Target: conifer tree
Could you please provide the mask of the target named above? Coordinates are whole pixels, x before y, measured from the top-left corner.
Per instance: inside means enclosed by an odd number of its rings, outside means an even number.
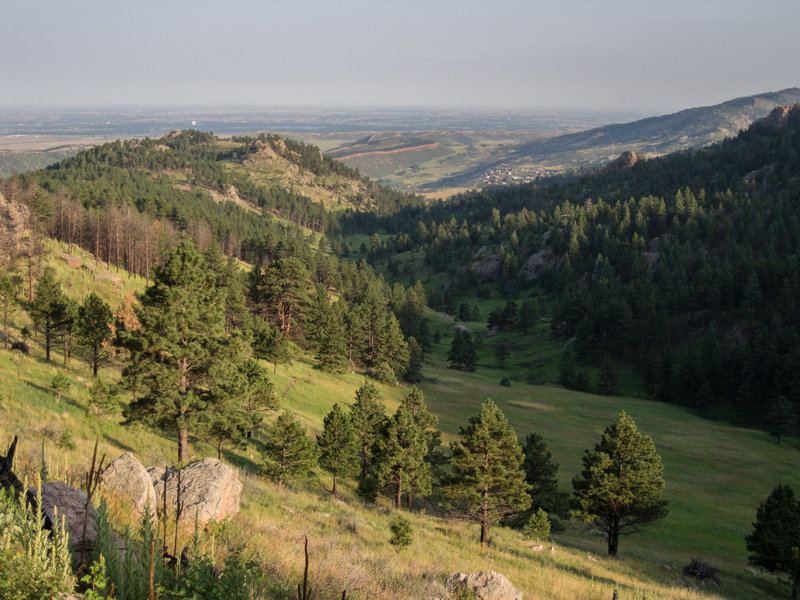
[[[349,417],[338,405],[334,404],[332,410],[325,416],[323,431],[317,438],[317,443],[319,450],[319,463],[322,468],[331,473],[333,477],[333,483],[331,492],[335,497],[337,490],[337,477],[342,476],[349,476],[357,473],[359,460],[358,451],[358,445],[353,427]]]
[[[399,509],[403,492],[425,495],[430,492],[431,479],[429,466],[424,460],[427,450],[427,445],[423,434],[408,409],[401,405],[386,425],[376,444],[376,473],[379,484],[391,490],[395,509]]]
[[[403,379],[410,383],[420,383],[422,379],[422,374],[421,374],[423,363],[424,353],[422,348],[414,337],[411,337],[407,339],[409,358]]]
[[[347,368],[347,346],[344,316],[341,306],[341,300],[329,307],[320,315],[315,345],[316,349],[315,357],[323,371],[333,373],[343,373]]]
[[[281,333],[279,329],[265,322],[260,317],[254,317],[252,323],[252,334],[253,338],[252,345],[254,354],[256,358],[260,358],[273,363],[273,373],[277,375],[277,368],[278,364],[286,364],[291,362],[291,355],[288,342]]]
[[[617,556],[619,535],[629,533],[637,533],[639,525],[659,520],[667,515],[666,502],[660,498],[664,489],[663,466],[651,438],[640,433],[631,417],[622,411],[615,422],[605,429],[602,438],[593,451],[586,450],[583,459],[584,470],[573,479],[574,498],[573,509],[577,517],[601,529],[607,538],[609,556]]]
[[[787,573],[792,581],[791,599],[796,600],[800,583],[800,556],[797,551],[800,546],[800,504],[791,487],[784,485],[778,485],[772,491],[766,500],[758,507],[752,533],[746,537],[746,547],[750,553],[748,560],[751,564],[761,567],[772,573],[777,572]]]
[[[534,512],[539,508],[551,515],[555,515],[561,518],[567,518],[569,511],[569,499],[567,494],[559,491],[557,479],[558,465],[552,461],[552,454],[544,438],[534,432],[527,435],[523,449],[524,457],[523,467],[526,475],[526,481],[530,487],[531,505],[530,510]]]
[[[66,306],[66,299],[52,269],[47,267],[36,282],[35,289],[35,296],[31,305],[30,313],[37,330],[43,333],[45,342],[46,360],[50,360],[51,347],[65,318]]]
[[[268,431],[263,453],[263,469],[265,474],[276,482],[279,489],[287,478],[300,477],[310,475],[317,464],[317,457],[316,446],[302,425],[295,420],[288,412],[283,412]]]
[[[71,354],[73,342],[75,337],[78,314],[80,306],[74,299],[64,296],[64,309],[59,331],[61,339],[63,351],[63,359],[64,365],[67,365]]]
[[[358,452],[361,469],[359,477],[359,486],[362,491],[366,491],[368,487],[369,470],[373,463],[373,446],[381,433],[382,427],[386,419],[384,404],[379,400],[377,388],[371,382],[367,382],[356,390],[355,401],[350,410],[350,418],[358,445]]]
[[[382,323],[376,332],[374,340],[374,353],[371,361],[373,367],[385,361],[396,376],[402,376],[407,369],[409,358],[408,347],[396,318],[391,312],[387,312]]]
[[[186,241],[172,251],[164,266],[154,268],[152,282],[140,297],[140,305],[135,311],[140,325],[137,330],[120,330],[120,340],[130,356],[123,371],[124,380],[135,392],[135,397],[126,411],[127,422],[142,422],[176,435],[178,443],[178,460],[183,463],[187,457],[189,432],[198,430],[214,411],[220,412],[228,406],[225,400],[226,391],[235,377],[235,361],[242,353],[242,340],[225,334],[222,295],[215,285],[215,276],[193,244]]]
[[[472,337],[468,332],[457,330],[449,351],[447,356],[450,368],[465,371],[476,371],[478,358]]]
[[[453,481],[446,489],[447,503],[463,518],[480,525],[481,531],[480,538],[482,551],[487,548],[489,528],[501,519],[525,510],[530,506],[529,486],[525,481],[525,474],[522,468],[523,454],[515,433],[499,408],[488,398],[481,406],[481,412],[470,418],[469,425],[460,429],[461,440],[452,444]]]
[[[7,274],[0,278],[0,313],[2,313],[3,323],[3,331],[4,349],[8,350],[8,318],[14,315],[17,295],[16,288],[12,280]]]
[[[76,333],[79,352],[92,370],[94,378],[96,378],[100,367],[110,362],[110,353],[106,345],[111,335],[111,324],[113,317],[110,307],[98,296],[93,291],[85,298],[83,303],[78,309]]]
[[[422,391],[413,385],[411,392],[401,401],[401,405],[407,409],[420,430],[426,443],[425,461],[430,465],[431,480],[442,476],[441,470],[447,460],[440,448],[441,438],[441,432],[436,428],[440,419],[427,408]],[[413,501],[411,490],[407,494],[408,508],[412,509]]]
[[[278,409],[279,403],[266,371],[255,359],[249,358],[237,364],[238,377],[235,388],[232,393],[240,403],[247,416],[245,420],[247,437],[251,437],[252,431],[261,424],[266,412]]]

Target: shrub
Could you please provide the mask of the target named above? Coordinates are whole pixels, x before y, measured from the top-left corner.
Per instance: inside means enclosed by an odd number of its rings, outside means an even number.
[[[374,379],[382,383],[393,385],[397,382],[395,373],[386,361],[381,361],[373,368],[371,374]]]
[[[62,523],[57,523],[52,534],[44,529],[44,516],[41,508],[35,510],[25,503],[23,495],[18,501],[6,493],[5,489],[0,488],[0,598],[7,600],[48,600],[62,592],[72,592],[74,581],[70,567],[71,561],[67,534]],[[39,482],[36,507],[41,507],[41,486]]]
[[[390,542],[398,551],[412,543],[412,529],[410,521],[400,515],[396,515],[390,522],[390,528],[392,535]]]
[[[696,558],[692,558],[689,564],[682,569],[684,575],[695,578],[701,581],[709,580],[718,585],[721,583],[718,575],[719,570]]]
[[[523,535],[529,539],[544,540],[549,539],[551,528],[550,520],[547,512],[540,508],[533,512],[523,528]]]
[[[503,377],[500,382],[500,385],[506,387],[511,387],[511,383],[508,377]]]
[[[56,442],[57,447],[63,450],[75,450],[77,446],[75,442],[69,429],[65,429],[62,433],[58,440]]]
[[[119,390],[117,386],[113,384],[108,384],[96,379],[90,388],[89,392],[90,396],[89,401],[89,407],[101,414],[111,414],[118,408],[118,400]]]

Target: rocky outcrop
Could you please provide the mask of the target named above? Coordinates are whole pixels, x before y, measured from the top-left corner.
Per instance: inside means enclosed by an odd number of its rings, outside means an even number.
[[[196,517],[198,524],[202,526],[211,521],[218,521],[238,513],[242,485],[235,469],[214,458],[206,458],[191,464],[180,470],[180,500],[183,506],[181,520],[192,524]],[[163,511],[163,497],[165,483],[167,496],[167,510],[172,511],[176,505],[178,484],[178,471],[171,469],[166,470],[162,467],[153,467],[147,470],[154,485],[158,509]]]
[[[608,172],[618,172],[628,170],[638,163],[638,157],[633,151],[625,151],[607,164],[605,170]]]
[[[457,590],[472,590],[480,600],[523,600],[521,592],[515,588],[505,576],[494,571],[479,571],[471,574],[457,573],[451,576],[447,581],[446,587],[450,593],[455,595]]]
[[[21,242],[26,231],[26,226],[29,212],[26,206],[16,201],[12,202],[0,194],[0,266],[2,266],[11,254],[17,250]]]
[[[488,280],[497,278],[501,271],[499,256],[493,253],[487,246],[483,246],[474,254],[471,268],[478,278],[482,280]]]
[[[530,281],[535,281],[538,276],[538,272],[540,267],[547,263],[551,253],[549,249],[542,250],[530,256],[520,270],[519,275],[523,280]]]
[[[85,493],[75,489],[60,481],[42,483],[42,509],[45,516],[45,527],[51,530],[55,522],[60,523],[63,516],[69,536],[70,547],[74,550],[82,548],[89,549],[93,546],[97,536],[96,513],[94,508],[90,503],[86,523],[86,531],[85,540],[83,537],[84,519],[87,497]],[[30,487],[27,491],[27,499],[35,508],[37,500],[37,487]]]
[[[791,118],[800,110],[800,104],[794,105],[775,107],[768,116],[756,122],[756,123],[772,128],[781,128],[786,126]]]
[[[149,506],[150,513],[155,516],[157,505],[156,493],[150,476],[144,466],[130,453],[126,452],[108,465],[102,472],[99,480],[100,490],[115,495],[125,502],[138,518],[145,513],[145,506]]]

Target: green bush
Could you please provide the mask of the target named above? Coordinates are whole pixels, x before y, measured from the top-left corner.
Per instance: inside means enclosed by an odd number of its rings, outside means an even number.
[[[94,409],[101,414],[112,414],[118,407],[119,388],[113,384],[107,384],[96,378],[89,390],[90,397],[88,402],[90,409]]]
[[[389,542],[399,550],[411,544],[412,540],[412,529],[410,521],[400,515],[396,515],[390,522],[390,528],[392,535]]]
[[[56,442],[57,447],[63,450],[75,450],[77,446],[75,442],[69,429],[65,429],[62,433],[58,440]]]
[[[57,523],[52,534],[43,529],[44,516],[41,510],[34,510],[24,502],[24,496],[18,501],[0,487],[0,598],[7,600],[49,600],[61,592],[72,592],[74,585],[67,534],[62,523]],[[41,493],[39,484],[37,495],[37,506],[41,508]]]
[[[397,383],[396,375],[387,362],[383,361],[375,366],[371,371],[371,376],[376,380],[382,383],[393,385]]]
[[[523,535],[529,539],[544,540],[550,539],[551,525],[547,512],[540,508],[529,516],[529,518],[523,528]]]
[[[511,387],[511,383],[508,377],[503,377],[500,382],[500,385],[506,387]]]

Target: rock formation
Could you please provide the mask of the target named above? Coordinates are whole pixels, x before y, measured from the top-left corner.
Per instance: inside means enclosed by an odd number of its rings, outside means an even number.
[[[155,490],[150,476],[144,466],[130,453],[126,452],[108,465],[102,472],[100,476],[100,490],[111,493],[125,501],[138,518],[145,513],[145,507],[149,505],[149,509],[152,515],[156,515],[157,501]]]
[[[199,525],[204,525],[210,521],[218,521],[238,513],[240,496],[242,485],[235,469],[214,458],[206,458],[191,464],[180,470],[180,501],[183,506],[181,520],[188,523],[193,523],[196,517]],[[167,492],[167,511],[173,516],[177,500],[178,478],[178,471],[161,467],[153,467],[147,470],[155,487],[156,499],[159,511],[163,511],[163,498],[165,481]]]
[[[476,596],[482,600],[523,600],[521,592],[515,588],[505,576],[494,571],[479,571],[471,574],[457,573],[451,576],[447,581],[446,587],[454,595],[458,589],[474,591]]]

